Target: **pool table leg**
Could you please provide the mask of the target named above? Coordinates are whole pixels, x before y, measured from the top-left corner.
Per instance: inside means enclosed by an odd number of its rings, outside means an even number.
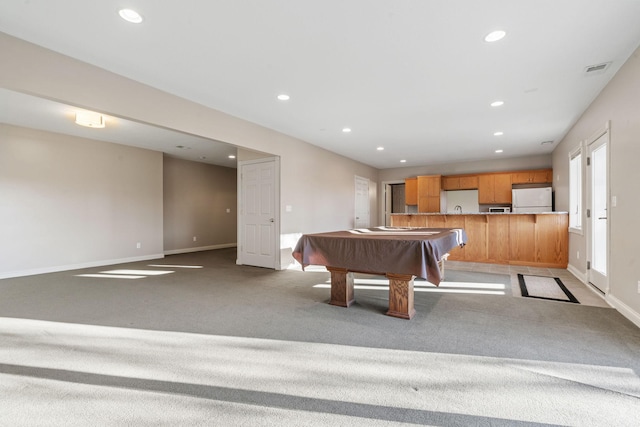
[[[355,302],[354,293],[354,281],[353,274],[346,269],[327,266],[327,270],[331,273],[331,295],[330,304],[344,307],[348,307]]]
[[[410,319],[415,315],[414,302],[414,275],[407,275],[388,273],[386,275],[389,281],[389,309],[386,314],[390,316],[406,319]]]

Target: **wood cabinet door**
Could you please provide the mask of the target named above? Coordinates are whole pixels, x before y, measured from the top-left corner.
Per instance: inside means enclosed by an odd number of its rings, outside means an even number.
[[[552,183],[552,179],[553,175],[552,170],[548,169],[544,170],[534,171],[531,172],[531,182],[536,183]]]
[[[441,179],[441,175],[433,175],[429,176],[417,176],[418,188],[418,212],[425,213],[436,213],[440,212],[440,201]]]
[[[495,184],[494,175],[486,174],[482,175],[479,175],[478,190],[478,200],[479,204],[487,204],[494,203],[494,190]]]
[[[460,178],[456,177],[442,177],[442,189],[445,190],[458,190],[460,187]]]
[[[459,184],[458,188],[466,190],[471,189],[478,189],[478,177],[477,175],[475,176],[470,176],[460,177],[459,180]]]
[[[418,196],[417,191],[417,178],[405,178],[405,205],[417,205]]]
[[[530,171],[522,171],[524,172],[520,172],[512,173],[512,183],[515,184],[519,184],[530,183],[531,181],[531,175]]]
[[[512,189],[511,174],[495,174],[494,177],[494,202],[499,203],[512,204]]]

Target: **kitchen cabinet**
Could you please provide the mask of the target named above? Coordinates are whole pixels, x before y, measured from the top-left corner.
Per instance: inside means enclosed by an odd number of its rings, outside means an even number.
[[[442,190],[465,190],[478,189],[478,175],[462,175],[460,176],[442,176]]]
[[[435,213],[440,212],[440,204],[441,196],[440,198],[441,186],[441,175],[431,175],[427,176],[417,176],[418,212],[424,213],[435,212]]]
[[[418,205],[417,178],[413,177],[414,178],[405,178],[405,205]]]
[[[552,183],[553,179],[553,173],[552,169],[544,169],[540,170],[533,170],[512,172],[512,183],[515,184],[542,183]]]
[[[479,204],[511,204],[512,200],[512,191],[511,173],[496,173],[492,174],[479,174],[478,193],[478,200]]]
[[[464,228],[469,242],[462,248],[455,248],[450,251],[449,260],[558,268],[566,268],[568,263],[568,213],[547,213],[525,214],[506,213],[482,214],[391,214],[391,226],[401,226],[433,228]]]

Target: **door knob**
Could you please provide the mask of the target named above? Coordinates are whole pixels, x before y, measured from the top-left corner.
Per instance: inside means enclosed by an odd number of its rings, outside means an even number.
[[[273,223],[275,221],[274,218],[270,218],[269,222]]]

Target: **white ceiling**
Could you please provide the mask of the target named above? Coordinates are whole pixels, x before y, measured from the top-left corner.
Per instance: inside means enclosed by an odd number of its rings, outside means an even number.
[[[199,103],[279,131],[378,168],[387,168],[494,158],[496,149],[504,149],[503,157],[549,153],[640,43],[640,0],[191,0],[171,1],[3,0],[0,4],[0,31],[26,40]],[[125,23],[117,14],[120,7],[132,7],[144,16],[143,24]],[[507,31],[505,39],[489,45],[482,37],[496,28]],[[585,75],[585,67],[610,61],[605,73]],[[275,98],[281,92],[292,97],[285,103]],[[506,103],[495,109],[488,105],[496,99]],[[346,126],[353,130],[348,134],[341,131]]]

